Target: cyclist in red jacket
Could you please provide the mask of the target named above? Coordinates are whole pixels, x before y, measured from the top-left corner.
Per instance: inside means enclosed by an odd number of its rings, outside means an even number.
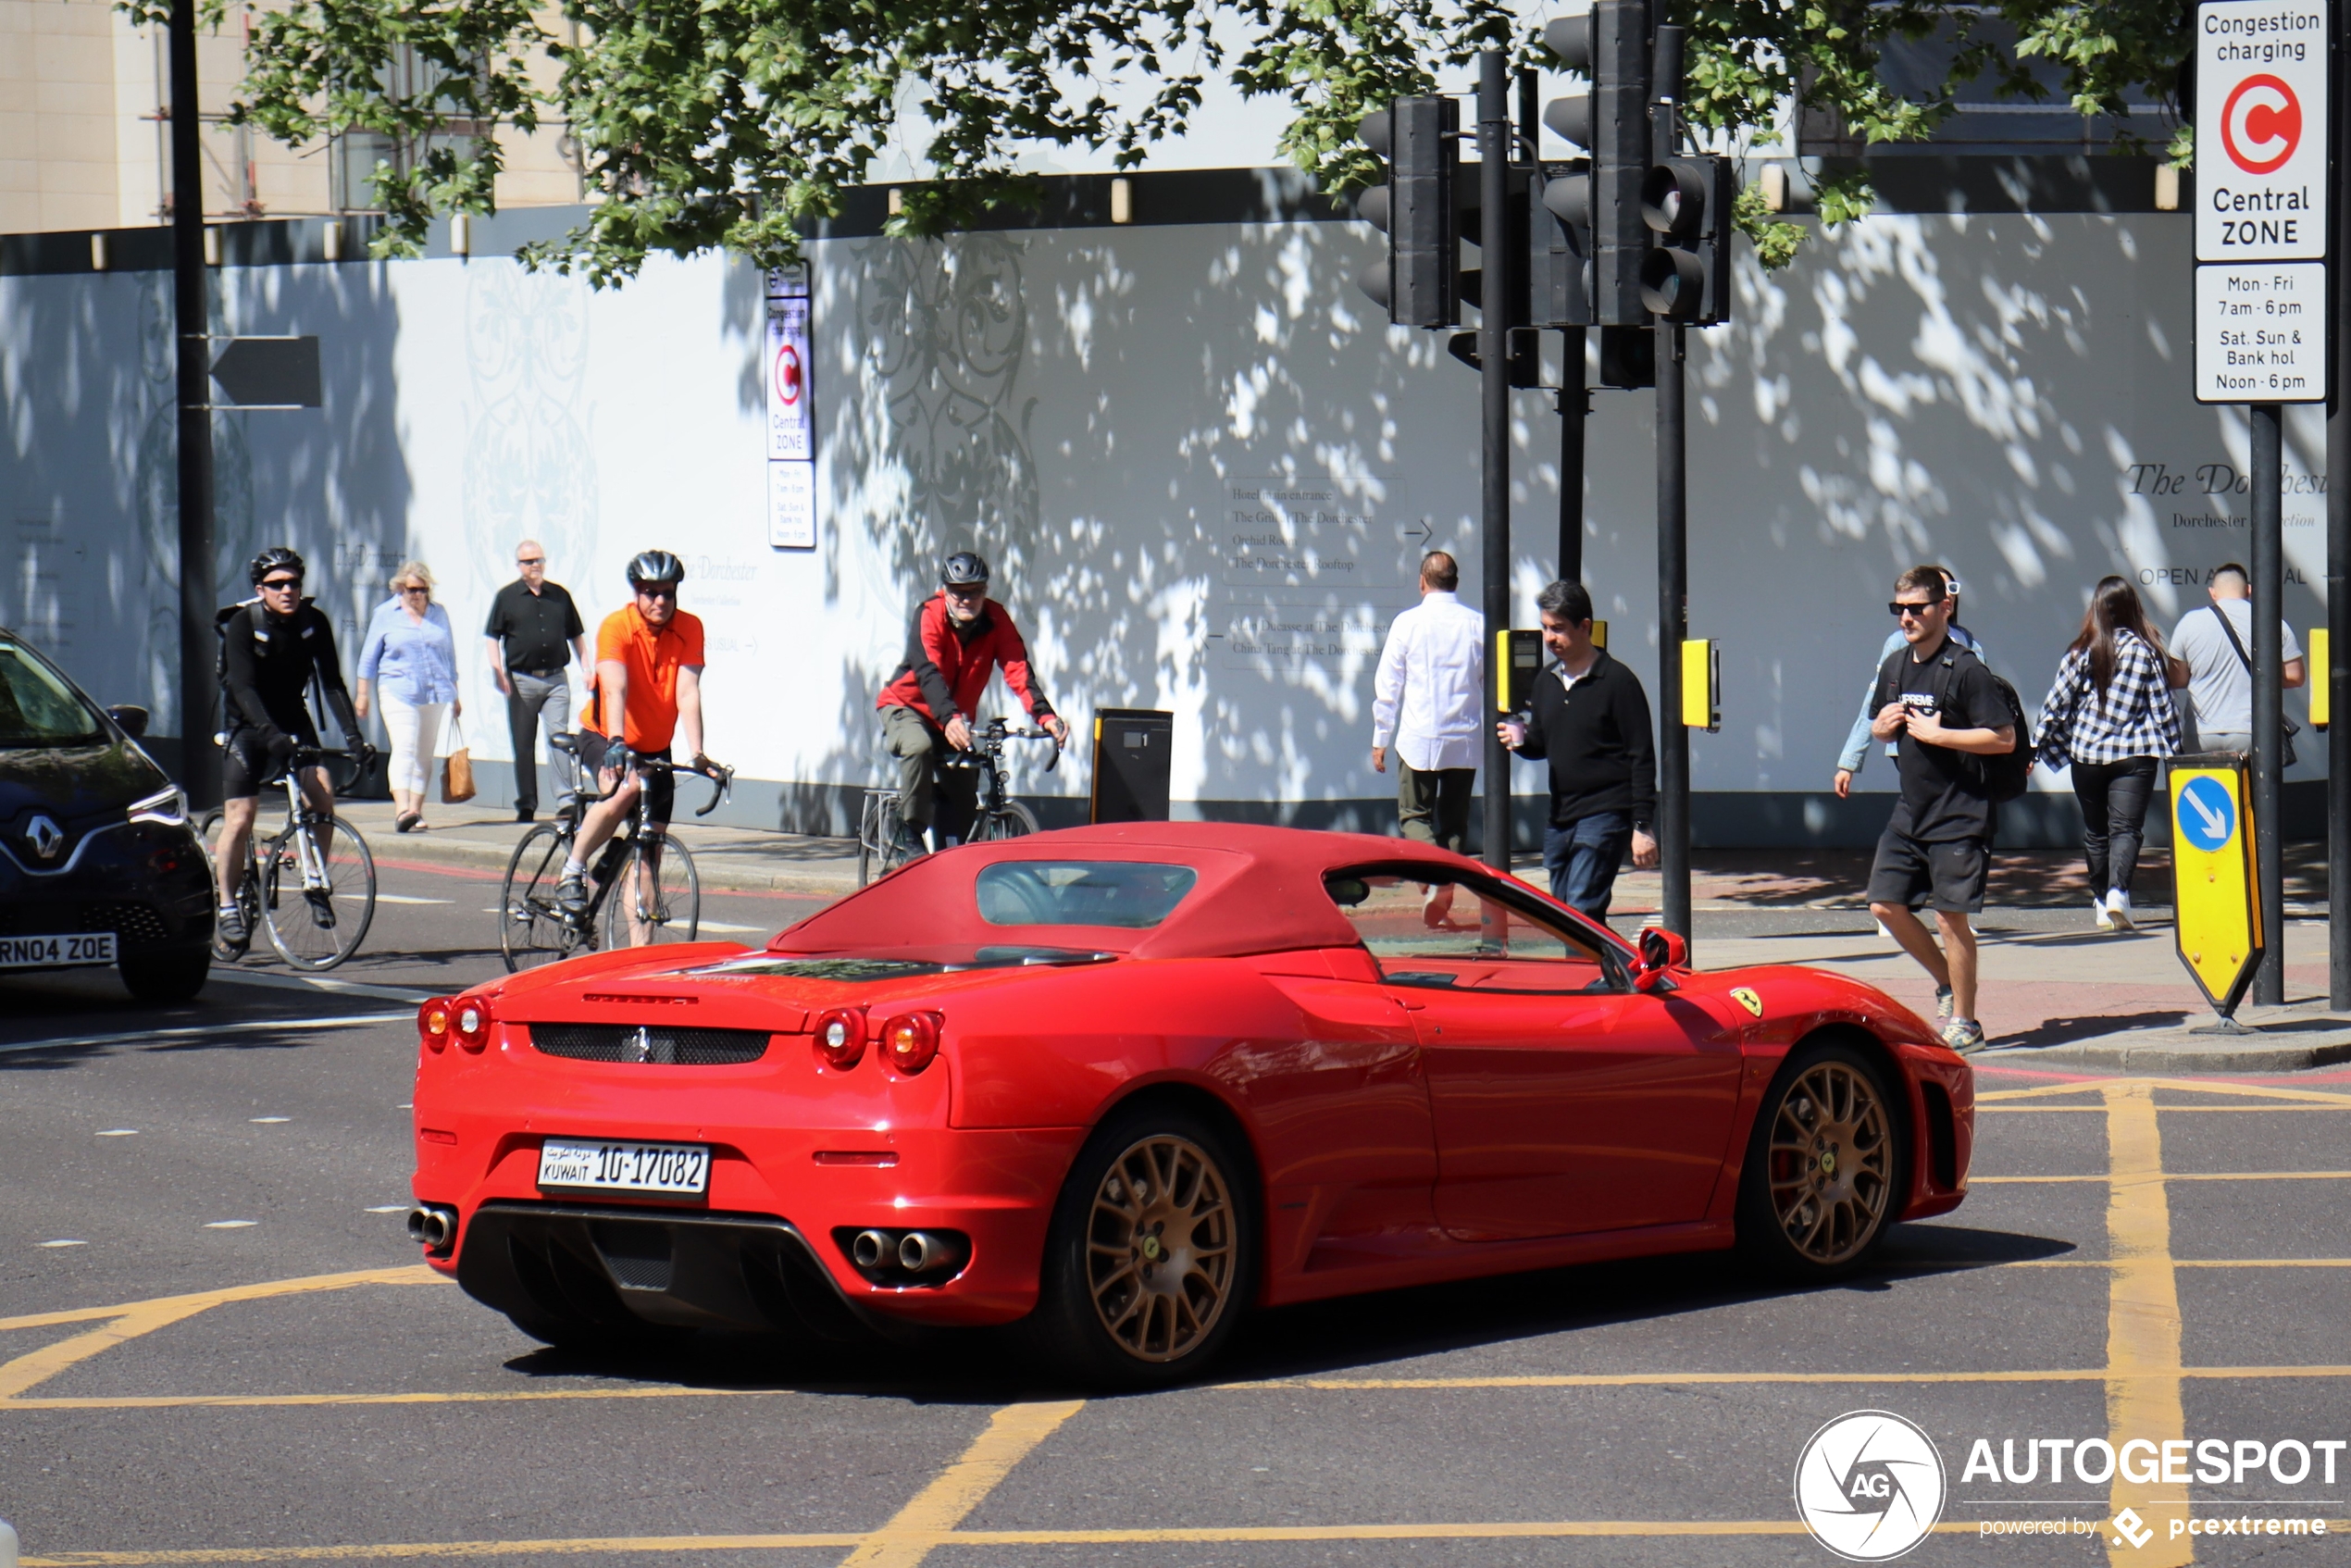
[[[947,750],[970,751],[973,738],[970,719],[995,668],[1001,665],[1007,684],[1035,721],[1065,747],[1069,730],[1034,682],[1024,641],[1004,606],[989,599],[989,568],[983,557],[959,551],[942,565],[940,592],[921,604],[914,619],[905,661],[877,698],[887,750],[899,761],[901,818],[911,840],[909,854],[923,853],[921,835],[936,822],[938,848],[961,841],[975,811],[977,778],[969,769],[944,767]]]

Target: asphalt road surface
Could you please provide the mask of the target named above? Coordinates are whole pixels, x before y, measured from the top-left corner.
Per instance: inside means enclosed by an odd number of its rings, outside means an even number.
[[[1026,1372],[984,1334],[817,1359],[762,1342],[711,1343],[671,1360],[610,1362],[546,1350],[421,1268],[405,1238],[413,998],[494,972],[494,876],[403,865],[387,850],[383,903],[363,956],[333,977],[362,991],[223,979],[187,1009],[132,1010],[109,976],[6,982],[0,996],[0,1498],[31,1564],[406,1561],[883,1564],[1832,1564],[1797,1519],[1791,1482],[1809,1438],[1845,1412],[1891,1411],[1926,1432],[1944,1465],[1942,1524],[1904,1562],[2351,1563],[2351,1450],[2295,1482],[2284,1443],[2351,1439],[2351,1074],[2167,1081],[1985,1072],[1973,1195],[1955,1215],[1898,1230],[1879,1268],[1835,1289],[1778,1291],[1710,1257],[1580,1268],[1287,1310],[1250,1319],[1214,1385],[1122,1399],[1088,1398]],[[2021,1473],[2034,1441],[2137,1438],[2277,1446],[2285,1480],[2258,1460],[2223,1482],[2013,1481],[1968,1463],[1978,1437]],[[751,942],[810,907],[809,900],[711,895],[705,915]],[[2269,1520],[2329,1521],[2326,1537],[2266,1534]],[[2067,1537],[1984,1532],[2062,1520],[2082,1527]],[[2145,1547],[2117,1534],[2125,1507]]]

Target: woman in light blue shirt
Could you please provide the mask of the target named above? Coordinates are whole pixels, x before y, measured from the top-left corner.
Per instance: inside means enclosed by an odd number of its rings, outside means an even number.
[[[358,667],[357,716],[367,719],[376,686],[380,683],[389,751],[389,779],[394,801],[396,831],[405,833],[423,827],[422,811],[429,790],[429,774],[444,713],[463,715],[455,678],[454,629],[445,609],[431,601],[432,576],[421,561],[409,561],[392,574],[393,599],[375,610],[366,635]]]

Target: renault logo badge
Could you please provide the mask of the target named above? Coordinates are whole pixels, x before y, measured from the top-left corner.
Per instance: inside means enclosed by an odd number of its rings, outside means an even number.
[[[649,1028],[641,1026],[628,1039],[625,1046],[626,1057],[628,1062],[641,1064],[649,1062],[653,1054],[653,1044]]]
[[[64,847],[67,835],[47,815],[35,815],[28,823],[26,836],[36,855],[44,861],[55,859]]]

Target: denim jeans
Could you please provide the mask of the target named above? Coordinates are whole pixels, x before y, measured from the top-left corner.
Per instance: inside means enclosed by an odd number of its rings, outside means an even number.
[[[1596,920],[1605,921],[1612,894],[1613,884],[1630,841],[1632,827],[1628,813],[1600,813],[1564,826],[1547,826],[1544,840],[1544,861],[1554,898]]]

